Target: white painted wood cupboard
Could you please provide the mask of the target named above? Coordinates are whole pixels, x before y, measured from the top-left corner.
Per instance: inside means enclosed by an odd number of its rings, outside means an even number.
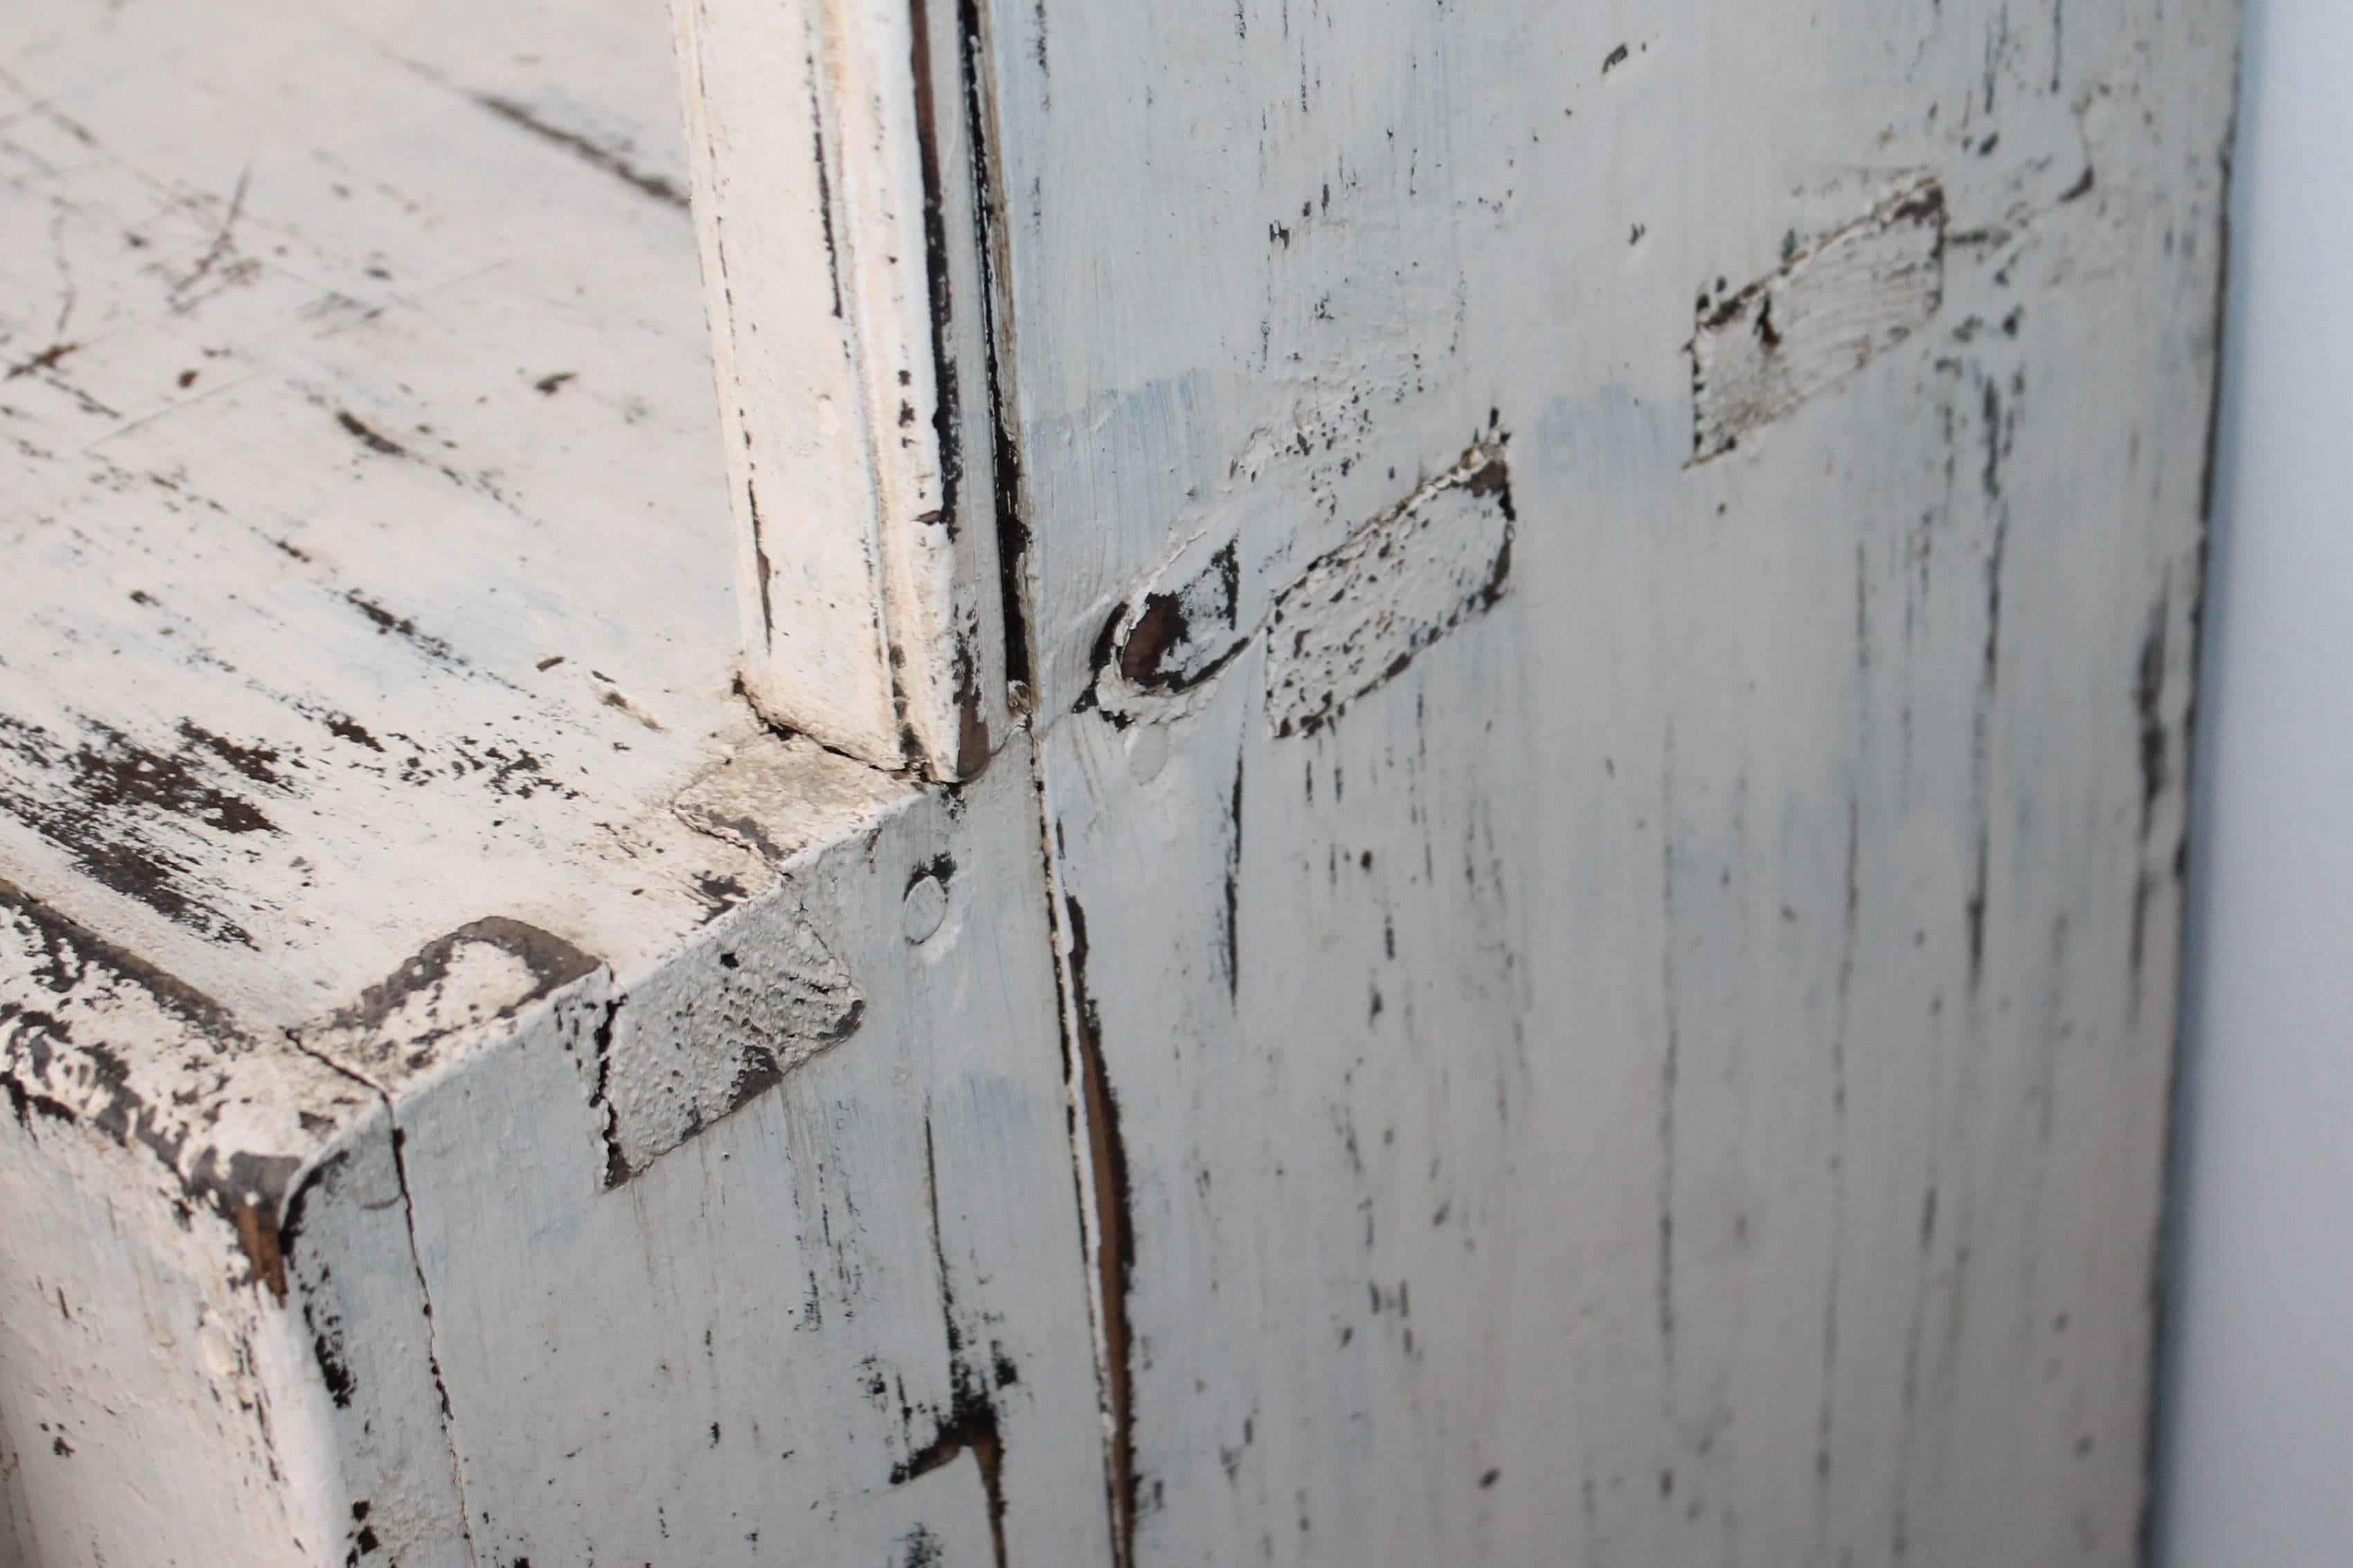
[[[13,0],[0,41],[0,1559],[12,1565],[1491,1564],[2126,1564],[2137,1552],[2235,11],[2232,0],[677,0],[673,61],[654,0]]]

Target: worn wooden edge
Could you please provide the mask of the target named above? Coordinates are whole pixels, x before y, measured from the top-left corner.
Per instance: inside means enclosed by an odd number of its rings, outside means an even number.
[[[106,1205],[126,1247],[199,1299],[228,1303],[225,1328],[253,1391],[231,1423],[274,1500],[255,1537],[297,1562],[385,1549],[400,1560],[459,1561],[468,1550],[458,1463],[401,1127],[418,1097],[459,1089],[516,1040],[554,1041],[577,1069],[580,1098],[602,1142],[602,1179],[583,1201],[628,1183],[860,1028],[864,995],[842,960],[858,933],[836,929],[827,888],[861,868],[888,825],[938,795],[794,737],[770,735],[741,747],[682,794],[671,809],[689,827],[749,847],[770,867],[770,882],[658,952],[618,966],[512,916],[486,915],[426,944],[381,980],[305,1026],[261,1027],[9,883],[0,880],[0,1089],[44,1183]],[[77,1388],[105,1404],[105,1390],[164,1389],[164,1405],[201,1410],[217,1368],[157,1360],[144,1340],[102,1350]],[[115,1466],[150,1439],[147,1398],[113,1398],[121,1411],[80,1441]]]
[[[768,717],[862,760],[947,781],[973,776],[1002,743],[1013,717],[1012,686],[1026,666],[998,532],[1017,510],[1018,465],[1005,433],[997,356],[986,109],[970,3],[745,5],[740,0],[675,0],[673,10],[697,217],[739,544],[745,691]]]
[[[744,747],[682,795],[675,811],[691,827],[754,847],[771,866],[771,883],[640,962],[620,969],[544,930],[505,915],[485,915],[427,943],[381,980],[310,1023],[281,1031],[257,1025],[4,879],[0,893],[0,1089],[19,1123],[49,1122],[147,1156],[168,1176],[176,1210],[209,1209],[238,1237],[246,1283],[286,1304],[286,1237],[311,1184],[347,1152],[370,1119],[427,1084],[460,1072],[491,1044],[559,1014],[585,1017],[586,1070],[615,1140],[611,1182],[619,1183],[714,1119],[709,1106],[666,1132],[629,1129],[630,1110],[604,1100],[633,1038],[649,1053],[691,1025],[691,1014],[663,1016],[653,999],[716,982],[702,973],[781,921],[790,935],[798,905],[793,883],[836,848],[868,841],[884,820],[923,797],[921,788],[793,738],[769,736]],[[794,1063],[714,1063],[724,1115]],[[856,1031],[854,1001],[812,1028],[809,1055]],[[824,937],[811,931],[786,949],[824,965]]]

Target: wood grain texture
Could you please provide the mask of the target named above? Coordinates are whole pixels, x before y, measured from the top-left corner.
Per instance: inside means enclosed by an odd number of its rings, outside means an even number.
[[[1720,300],[1704,292],[1693,343],[1695,460],[1716,457],[1736,447],[1742,435],[1792,414],[1805,400],[1837,384],[1929,321],[1941,303],[1946,218],[1942,188],[1933,179],[1886,199],[1873,212],[1787,258],[1773,273]]]
[[[1367,8],[1251,2],[1234,7],[991,6],[1043,763],[1100,1274],[1119,1506],[1133,1562],[2130,1563],[2137,1550],[2179,897],[2178,870],[2234,6],[2145,4]],[[1379,648],[1391,596],[1453,605],[1500,524],[1465,507],[1393,558],[1365,554],[1470,448],[1509,465],[1510,571],[1481,614],[1394,617],[1411,658],[1314,661],[1318,637]]]

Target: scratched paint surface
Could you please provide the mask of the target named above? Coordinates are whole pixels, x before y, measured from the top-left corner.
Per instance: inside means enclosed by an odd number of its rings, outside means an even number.
[[[754,859],[675,820],[664,805],[749,720],[733,694],[729,524],[661,16],[638,7],[233,5],[202,10],[35,0],[0,26],[0,482],[7,653],[0,672],[0,835],[16,881],[225,1002],[294,1026],[343,1005],[428,941],[493,912],[523,919],[619,960],[648,952],[735,896]]]
[[[599,1197],[609,1166],[591,1085],[596,1020],[639,999],[588,986],[402,1105],[403,1149],[475,1550],[482,1561],[749,1563],[770,1562],[1015,1564],[1099,1562],[1109,1538],[1096,1395],[1059,1054],[1050,1027],[1054,982],[1029,759],[1018,750],[956,800],[919,796],[788,868],[777,895],[828,937],[866,1003],[859,1031]],[[709,959],[758,971],[769,918],[756,904],[732,915]],[[906,889],[928,877],[947,892],[941,923],[913,941],[902,918]]]
[[[1342,6],[1304,0],[1133,11],[1050,3],[990,7],[1043,765],[1103,1316],[1116,1503],[1134,1563],[2131,1563],[2137,1548],[2186,750],[2234,5],[2102,0],[1887,8],[1857,4]],[[1509,464],[1509,575],[1478,614],[1390,614],[1404,601],[1454,606],[1503,520],[1466,507],[1425,547],[1335,570],[1478,443]]]
[[[69,1564],[135,1557],[185,1521],[211,1561],[465,1563],[2127,1563],[2136,1552],[2230,53],[2229,0],[1803,6],[1192,7],[683,5],[692,127],[742,140],[678,156],[647,16],[483,5],[377,15],[244,3],[227,17],[48,3],[7,19],[5,353],[15,620],[0,673],[0,1076],[15,1118],[0,1143],[0,1542]],[[862,639],[837,690],[794,690],[849,641],[749,669],[768,711],[822,698],[870,758],[997,759],[962,789],[920,785],[766,732],[733,690],[725,491],[786,449],[845,464],[776,538],[738,529],[755,661],[785,622],[749,605],[795,579]],[[813,440],[750,344],[814,299],[812,257],[846,303],[802,339],[840,360],[846,445]],[[701,227],[729,410],[713,419],[685,267],[687,182],[732,196]],[[942,507],[953,448],[968,522],[1009,552],[1002,648]],[[207,1461],[111,1510],[161,1432]],[[718,265],[730,211],[765,238]],[[141,1299],[147,1334],[82,1301]]]

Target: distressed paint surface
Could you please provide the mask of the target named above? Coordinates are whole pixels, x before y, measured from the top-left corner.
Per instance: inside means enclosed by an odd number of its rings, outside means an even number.
[[[473,1563],[2126,1563],[2136,1552],[2232,5],[1955,0],[1920,16],[1788,5],[1382,9],[679,4],[688,142],[675,147],[658,17],[630,5],[166,10],[46,1],[3,26],[1,327],[15,613],[0,653],[0,1544],[34,1562]],[[721,396],[713,420],[690,270],[699,235]]]
[[[13,616],[0,659],[0,1548],[12,1564],[660,1562],[1082,1560],[1110,1535],[1034,792],[1027,753],[962,795],[926,789],[768,728],[735,689],[724,479],[659,11],[426,6],[387,16],[253,2],[201,16],[57,2],[6,19],[0,223],[33,239],[0,258]],[[663,1421],[683,1435],[657,1463],[646,1445]]]
[[[1054,4],[989,6],[1043,762],[1125,1552],[1136,1563],[1390,1562],[2113,1563],[2136,1553],[2179,900],[2178,863],[2234,9],[2230,4],[1337,7],[1303,2],[1129,12]],[[1509,463],[1509,579],[1491,605],[1456,617],[1499,522],[1461,507],[1390,558],[1373,550],[1473,442]]]
[[[230,1561],[270,1568],[329,1561],[324,1540],[304,1535],[259,1420],[264,1374],[256,1338],[271,1326],[255,1297],[217,1267],[218,1255],[235,1245],[224,1224],[206,1214],[191,1236],[152,1226],[143,1237],[121,1222],[126,1196],[149,1184],[136,1161],[10,1118],[0,1123],[0,1187],[10,1237],[43,1237],[37,1258],[12,1247],[0,1278],[0,1549],[10,1564],[135,1563],[178,1568]]]
[[[33,1422],[6,1433],[27,1563],[323,1561],[341,1552],[351,1501],[377,1510],[369,1531],[409,1563],[450,1562],[463,1526],[420,1332],[424,1320],[387,1117],[369,1087],[246,1028],[203,996],[141,964],[13,889],[0,889],[9,919],[0,954],[0,1084],[9,1099],[7,1225],[0,1234],[1,1279],[12,1293],[0,1354],[1,1418]]]
[[[1874,212],[1788,258],[1774,273],[1720,300],[1703,293],[1693,344],[1695,458],[1704,460],[1734,449],[1743,434],[1793,413],[1808,398],[1831,389],[1929,322],[1941,304],[1946,217],[1942,187],[1931,180],[1888,199]]]
[[[1100,1562],[1109,1538],[1096,1393],[1060,1058],[1051,1031],[1054,981],[1028,757],[1018,753],[957,798],[913,797],[857,835],[791,862],[769,901],[815,926],[860,986],[866,1008],[858,1031],[612,1189],[594,1055],[601,1019],[619,1049],[638,1010],[666,1024],[675,984],[589,981],[533,1023],[400,1107],[421,1258],[477,1553],[488,1561],[1034,1563]],[[797,941],[753,903],[727,917],[708,956],[753,974]],[[906,890],[927,877],[945,884],[944,921],[919,942],[902,930]]]

